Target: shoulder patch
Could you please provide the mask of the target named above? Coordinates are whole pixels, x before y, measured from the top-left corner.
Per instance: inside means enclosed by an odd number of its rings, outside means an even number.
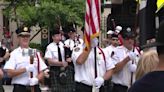
[[[80,51],[80,49],[81,48],[77,47],[75,48],[74,49],[75,53],[76,52]]]

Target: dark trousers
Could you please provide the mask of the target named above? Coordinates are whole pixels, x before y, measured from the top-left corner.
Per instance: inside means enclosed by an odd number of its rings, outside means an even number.
[[[2,85],[2,80],[0,80],[0,92],[4,92],[4,89]]]
[[[82,83],[76,82],[75,91],[76,92],[92,92],[92,86],[88,86],[88,85]],[[100,92],[104,92],[104,88],[103,85],[100,89]]]
[[[129,87],[118,84],[113,84],[113,87],[112,92],[127,92],[128,88]]]
[[[31,87],[30,86],[26,86],[17,84],[14,84],[13,92],[31,92]],[[39,89],[39,85],[35,85],[34,88],[34,92],[41,92],[40,87]]]

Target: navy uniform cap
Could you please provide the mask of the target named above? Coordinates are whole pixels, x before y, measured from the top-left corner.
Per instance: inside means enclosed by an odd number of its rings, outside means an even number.
[[[16,32],[16,33],[18,36],[23,35],[30,35],[30,29],[27,27],[21,27],[17,29]]]
[[[58,29],[54,29],[53,31],[52,29],[52,35],[58,34],[62,34],[61,33]]]
[[[118,38],[118,35],[114,33],[114,34],[111,35],[112,38]]]
[[[121,32],[121,35],[123,39],[128,39],[135,38],[135,34],[131,29],[130,27],[126,27],[128,28],[123,28]]]
[[[68,32],[76,32],[75,28],[70,28],[69,27]]]

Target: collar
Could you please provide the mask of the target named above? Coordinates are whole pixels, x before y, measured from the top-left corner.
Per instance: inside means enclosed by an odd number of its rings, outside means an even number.
[[[21,48],[19,45],[18,50],[20,52],[24,51],[22,50],[25,49],[31,49],[29,48]]]
[[[58,44],[61,45],[62,45],[62,44],[61,40]],[[55,45],[57,45],[57,43],[55,42],[52,43]]]

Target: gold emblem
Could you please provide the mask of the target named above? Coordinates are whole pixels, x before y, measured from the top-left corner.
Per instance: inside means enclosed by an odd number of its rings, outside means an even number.
[[[26,27],[25,26],[23,30],[25,31],[28,31],[28,28]]]

